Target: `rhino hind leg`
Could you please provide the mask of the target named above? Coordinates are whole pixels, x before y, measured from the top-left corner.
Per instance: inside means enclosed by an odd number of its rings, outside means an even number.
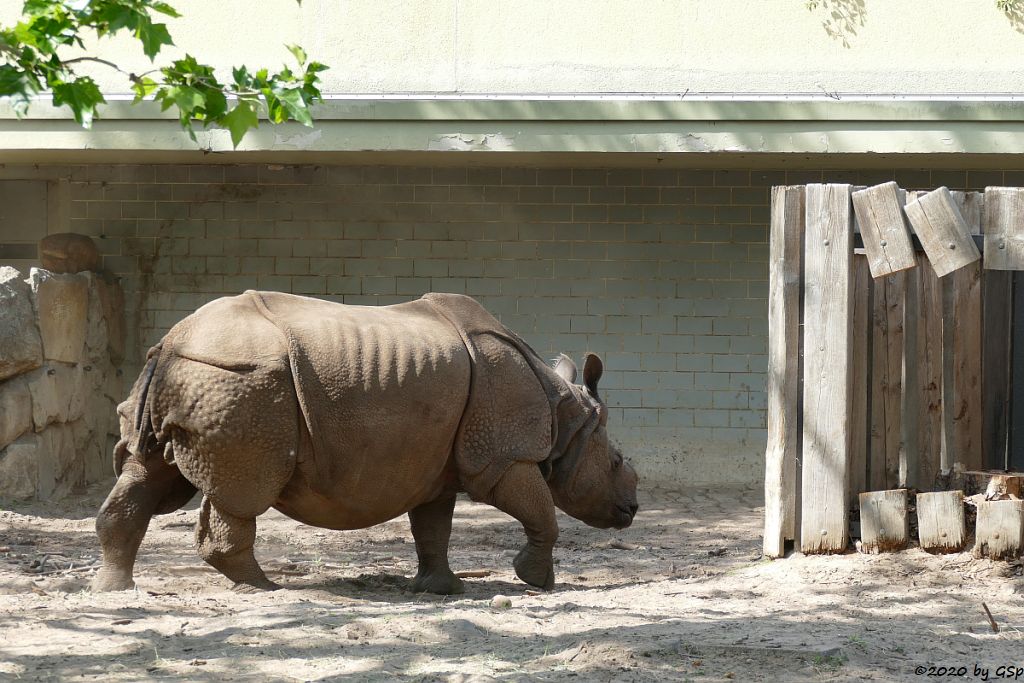
[[[421,505],[408,512],[418,559],[418,572],[412,583],[412,590],[417,593],[426,592],[443,595],[462,594],[465,589],[462,581],[451,571],[448,561],[448,549],[456,496],[452,494]]]
[[[166,513],[178,509],[191,499],[196,490],[176,468],[165,463],[158,454],[147,457],[131,457],[125,463],[116,483],[97,514],[96,527],[102,550],[102,565],[93,582],[92,589],[96,592],[126,590],[134,587],[133,570],[137,552],[153,515]]]
[[[529,462],[517,462],[510,467],[492,491],[490,504],[516,519],[523,525],[527,538],[527,543],[516,556],[513,563],[517,576],[528,584],[548,591],[554,588],[554,576],[552,550],[559,533],[551,493],[537,465]]]
[[[254,517],[244,518],[234,516],[215,507],[208,497],[204,497],[196,530],[196,543],[199,554],[202,558],[234,583],[234,591],[245,592],[280,589],[279,585],[269,580],[255,559],[253,548],[256,536],[256,523]]]

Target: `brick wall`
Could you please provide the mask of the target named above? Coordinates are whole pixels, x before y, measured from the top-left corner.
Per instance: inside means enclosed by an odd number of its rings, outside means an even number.
[[[948,171],[793,171],[525,168],[158,165],[3,168],[0,178],[70,178],[70,230],[96,236],[108,267],[124,277],[137,358],[178,320],[208,300],[252,288],[279,290],[357,304],[387,304],[410,299],[430,290],[471,294],[548,358],[564,351],[579,360],[587,350],[603,355],[612,433],[630,453],[648,484],[759,480],[765,441],[766,306],[768,196],[771,185],[827,181],[866,184],[895,179],[905,188],[930,188],[942,183],[954,189],[1020,182],[1015,173]]]

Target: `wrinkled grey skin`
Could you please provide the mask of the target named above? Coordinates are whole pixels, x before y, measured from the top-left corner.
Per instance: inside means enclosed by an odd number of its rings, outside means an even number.
[[[209,303],[175,326],[150,353],[147,364],[126,401],[119,406],[122,437],[114,452],[118,480],[97,516],[97,530],[103,549],[103,565],[92,587],[100,591],[132,588],[135,556],[151,516],[179,509],[199,490],[204,494],[196,534],[198,554],[243,590],[274,589],[253,556],[257,516],[272,507],[306,524],[334,529],[365,528],[408,513],[420,563],[413,590],[447,594],[462,592],[462,583],[448,568],[447,550],[457,492],[501,509],[522,523],[528,541],[513,563],[519,578],[547,590],[555,585],[551,552],[558,535],[555,506],[595,528],[629,527],[637,510],[637,474],[607,438],[607,410],[597,391],[603,367],[597,355],[587,355],[582,386],[576,385],[577,367],[564,355],[553,369],[468,296],[434,294],[406,304],[384,307],[349,306],[278,293],[248,292]]]

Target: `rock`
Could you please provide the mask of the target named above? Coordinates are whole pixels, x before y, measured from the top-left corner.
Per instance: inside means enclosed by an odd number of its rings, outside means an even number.
[[[123,291],[117,279],[109,274],[103,273],[94,278],[93,284],[99,297],[106,326],[110,359],[115,366],[119,366],[123,362],[125,351],[125,316]]]
[[[38,450],[39,436],[33,433],[29,433],[10,444],[4,449],[0,451],[0,498],[7,498],[21,500],[31,499],[36,496],[38,485]]]
[[[22,278],[22,274],[13,267],[0,267],[0,381],[31,370],[40,366],[43,360],[42,345],[31,301],[31,289]]]
[[[508,609],[512,607],[512,601],[509,597],[501,595],[495,595],[490,602],[491,607],[497,609]]]
[[[27,382],[21,377],[16,377],[0,383],[0,449],[4,448],[27,432],[32,430],[32,404]]]
[[[110,363],[110,358],[108,334],[100,292],[100,278],[94,273],[87,273],[86,276],[89,280],[88,295],[87,324],[85,343],[85,358],[93,364]]]
[[[43,268],[58,274],[65,273],[74,273],[99,270],[101,266],[101,256],[93,240],[89,236],[73,233],[58,233],[45,236],[39,243],[39,257]]]
[[[80,365],[72,366],[56,363],[49,364],[30,373],[25,377],[31,397],[33,423],[36,432],[42,432],[49,424],[75,421],[83,415],[86,402],[90,400],[90,388],[84,380],[84,367]]]
[[[88,294],[88,279],[85,275],[55,274],[34,267],[30,273],[29,282],[34,295],[36,313],[42,340],[43,355],[46,360],[55,360],[70,363],[79,363],[82,359],[87,328]]]
[[[75,426],[68,424],[51,425],[39,435],[39,442],[37,454],[38,464],[38,480],[36,496],[41,500],[60,499],[69,494],[75,486],[82,482],[84,473],[84,464],[81,459],[76,457],[75,446]]]

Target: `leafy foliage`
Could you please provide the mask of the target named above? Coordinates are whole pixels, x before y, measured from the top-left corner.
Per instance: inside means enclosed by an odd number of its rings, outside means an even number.
[[[24,115],[33,97],[49,91],[56,106],[68,106],[77,122],[89,129],[104,98],[93,78],[76,73],[76,66],[86,62],[101,63],[126,75],[137,101],[150,98],[160,103],[163,110],[176,108],[181,125],[195,141],[195,124],[226,127],[236,148],[248,131],[257,127],[262,113],[274,124],[292,120],[311,127],[310,105],[320,99],[319,74],[328,67],[309,58],[300,46],[288,46],[297,63],[297,69],[286,67],[275,73],[263,68],[253,73],[245,66],[232,68],[232,80],[221,82],[212,67],[189,55],[143,74],[125,73],[116,63],[94,56],[63,58],[69,49],[84,48],[84,36],[93,35],[100,37],[129,32],[139,43],[144,54],[154,63],[163,48],[174,44],[166,24],[158,22],[159,16],[180,17],[175,8],[160,0],[25,0],[21,20],[14,27],[0,27],[0,98],[10,98],[18,115]]]

